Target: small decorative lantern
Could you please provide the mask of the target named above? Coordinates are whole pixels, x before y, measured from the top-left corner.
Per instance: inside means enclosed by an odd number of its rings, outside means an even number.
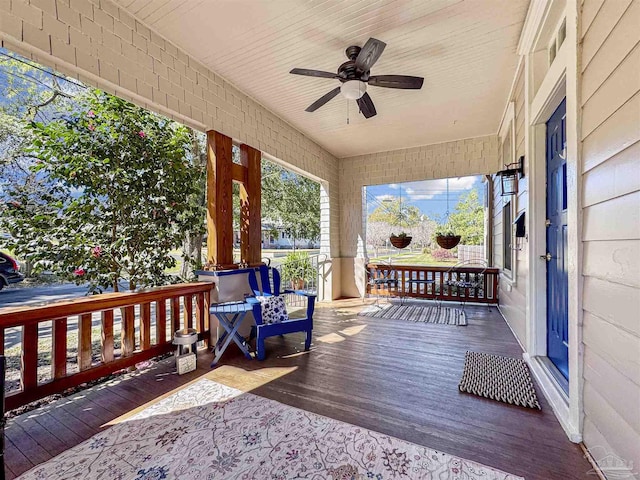
[[[501,176],[501,196],[516,195],[518,192],[518,184],[520,178],[524,177],[524,156],[521,156],[517,162],[505,165],[506,169],[498,172],[497,175]]]

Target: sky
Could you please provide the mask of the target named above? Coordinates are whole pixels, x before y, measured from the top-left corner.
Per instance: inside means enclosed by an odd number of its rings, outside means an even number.
[[[403,204],[414,205],[430,218],[435,220],[444,219],[447,209],[447,179],[439,179],[435,180],[429,180],[372,186],[366,186],[367,200],[367,213],[371,213],[386,200],[402,197]],[[460,197],[473,189],[477,189],[481,205],[484,201],[484,187],[482,181],[482,176],[471,176],[452,178],[448,179],[449,185],[449,210],[452,214]]]

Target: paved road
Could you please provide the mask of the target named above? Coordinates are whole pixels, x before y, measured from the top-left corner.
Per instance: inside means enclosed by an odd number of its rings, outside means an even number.
[[[10,287],[0,290],[0,308],[42,304],[57,301],[85,296],[87,292],[87,285],[78,285],[70,283],[33,287]]]
[[[34,287],[6,288],[0,291],[0,308],[43,304],[85,296],[87,293],[87,286],[68,283]],[[22,327],[16,328],[9,328],[5,330],[5,350],[21,342]],[[51,335],[51,322],[41,322],[39,329],[39,338],[45,338]],[[68,320],[68,331],[72,331],[77,330],[77,317],[70,317]],[[100,316],[96,314],[93,318],[92,325],[96,326],[100,325]],[[119,310],[114,310],[115,316],[114,320],[118,323],[120,315]]]

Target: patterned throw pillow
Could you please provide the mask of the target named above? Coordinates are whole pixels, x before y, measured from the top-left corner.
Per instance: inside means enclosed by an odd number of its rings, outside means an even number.
[[[280,296],[256,296],[256,299],[260,302],[262,309],[262,318],[263,324],[267,324],[280,323],[289,319],[284,300],[284,298]]]

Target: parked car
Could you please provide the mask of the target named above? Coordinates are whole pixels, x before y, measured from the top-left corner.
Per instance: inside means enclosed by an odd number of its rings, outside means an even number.
[[[20,267],[17,261],[8,255],[0,252],[0,290],[10,284],[20,282],[24,280],[24,276],[19,271]]]

